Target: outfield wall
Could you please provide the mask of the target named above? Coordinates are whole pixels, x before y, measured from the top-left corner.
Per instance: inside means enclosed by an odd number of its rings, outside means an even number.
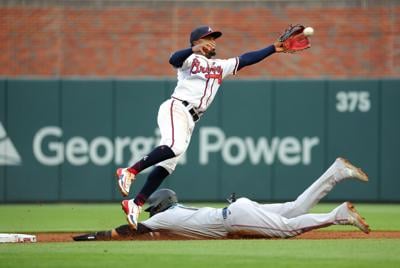
[[[400,1],[396,0],[267,0],[208,0],[204,1],[160,0],[145,1],[141,0],[93,0],[87,1],[14,0],[0,2],[0,22],[1,54],[0,74],[7,77],[38,76],[63,77],[67,76],[124,77],[176,77],[176,71],[167,64],[172,52],[188,47],[190,31],[201,25],[210,25],[213,29],[223,31],[223,36],[217,40],[217,54],[220,59],[235,57],[247,52],[263,48],[275,41],[290,24],[302,23],[315,29],[315,33],[311,38],[312,48],[296,55],[273,55],[255,67],[243,68],[240,72],[240,78],[273,78],[278,79],[297,78],[323,78],[336,79],[400,77],[399,39]]]
[[[223,200],[232,192],[255,199],[271,201],[293,199],[329,166],[337,156],[344,156],[361,166],[370,176],[370,182],[365,185],[351,181],[339,185],[325,200],[400,201],[400,167],[398,153],[400,149],[400,80],[296,80],[282,81],[226,80],[211,107],[197,125],[188,151],[177,170],[163,185],[175,189],[182,200],[214,201]],[[52,80],[2,79],[0,83],[0,202],[109,201],[121,200],[113,175],[115,167],[128,165],[145,154],[158,143],[159,137],[156,122],[157,111],[160,103],[169,96],[175,84],[175,80],[86,80],[72,79]],[[146,180],[143,173],[134,185],[133,196]]]

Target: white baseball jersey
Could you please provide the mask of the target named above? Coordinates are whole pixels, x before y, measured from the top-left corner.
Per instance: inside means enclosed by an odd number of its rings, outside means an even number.
[[[207,109],[212,102],[221,84],[223,79],[229,75],[233,75],[236,74],[239,62],[239,57],[224,60],[220,59],[209,59],[203,55],[193,54],[186,59],[181,67],[177,69],[177,75],[178,83],[171,97],[181,100],[184,100],[188,102],[198,109],[198,111],[203,112]]]
[[[153,230],[167,230],[173,233],[193,238],[205,237],[206,238],[221,238],[226,236],[227,232],[223,224],[222,209],[206,207],[202,208],[192,208],[177,204],[163,212],[158,214],[140,223]]]
[[[351,224],[349,220],[349,212],[346,203],[342,204],[329,213],[323,214],[307,214],[311,208],[333,188],[335,184],[349,177],[346,168],[343,163],[337,160],[328,170],[294,201],[290,202],[273,204],[260,204],[245,198],[240,198],[225,209],[210,208],[208,207],[196,209],[180,205],[176,205],[163,212],[157,214],[141,223],[154,231],[166,230],[172,233],[193,238],[224,238],[229,234],[246,235],[270,238],[275,237],[285,238],[295,236],[310,230],[328,226],[334,224],[346,225]]]
[[[167,145],[172,149],[176,157],[164,161],[156,165],[164,167],[169,173],[173,172],[181,156],[186,150],[189,144],[194,127],[194,122],[192,116],[188,111],[194,107],[199,116],[204,113],[212,102],[221,84],[223,79],[229,75],[234,75],[237,70],[239,62],[239,58],[232,58],[224,60],[220,59],[209,59],[204,56],[196,54],[192,54],[184,62],[181,68],[177,69],[178,82],[171,99],[166,100],[160,107],[158,114],[158,124],[161,134],[160,145]],[[183,101],[187,101],[190,105],[184,106]]]

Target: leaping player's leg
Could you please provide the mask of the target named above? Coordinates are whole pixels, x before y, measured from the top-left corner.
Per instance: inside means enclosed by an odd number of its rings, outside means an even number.
[[[143,206],[149,196],[159,187],[166,177],[170,175],[170,172],[166,169],[160,166],[155,166],[148,176],[146,181],[142,188],[136,196],[135,195],[134,202],[139,206]]]
[[[157,164],[148,176],[146,181],[144,185],[137,195],[136,195],[134,199],[134,203],[139,206],[143,206],[146,201],[151,194],[156,191],[158,187],[159,187],[166,177],[173,173],[177,164],[183,155],[183,154],[179,155],[179,156],[165,160]]]
[[[161,105],[158,115],[158,124],[161,135],[160,145],[157,147],[149,154],[133,165],[129,170],[136,175],[137,174],[148,167],[172,158],[178,157],[185,152],[189,144],[191,132],[189,129],[189,124],[187,116],[184,110],[179,106],[177,101],[173,100],[168,100]]]
[[[129,193],[131,185],[135,179],[137,174],[143,170],[157,163],[173,157],[175,157],[175,155],[171,148],[165,145],[160,145],[154,149],[147,155],[137,162],[132,166],[128,168],[121,168],[117,169],[118,184],[120,191],[123,196],[127,196]]]
[[[159,186],[169,174],[171,173],[164,168],[160,166],[156,166],[149,174],[146,181],[144,185],[140,191],[134,199],[128,200],[123,200],[121,204],[122,204],[122,208],[125,214],[130,227],[136,230],[138,222],[137,221],[142,209],[142,207],[147,199]]]
[[[161,134],[161,140],[160,145],[129,168],[121,168],[117,169],[118,186],[123,196],[127,196],[129,193],[131,184],[135,179],[137,174],[138,174],[145,169],[156,164],[179,155],[186,150],[188,144],[186,136],[192,133],[188,134],[188,126],[190,123],[184,110],[172,100],[166,100],[160,107],[158,114],[158,123]]]
[[[174,105],[175,101],[167,101],[168,106],[165,105],[159,109],[168,107],[169,119],[169,124],[162,112],[159,113],[158,122],[160,128],[161,136],[160,146],[155,149],[165,146],[170,149],[174,153],[173,157],[165,158],[158,157],[158,161],[154,161],[151,165],[158,164],[149,175],[145,184],[141,190],[133,200],[124,200],[122,203],[122,207],[127,217],[128,223],[134,230],[137,225],[137,221],[143,205],[147,199],[159,186],[166,177],[173,172],[179,160],[189,145],[194,124],[186,110],[184,106]],[[155,150],[150,154],[154,154]]]
[[[269,204],[263,205],[264,208],[288,218],[296,217],[306,213],[318,203],[321,199],[327,195],[337,183],[349,178],[354,178],[365,182],[368,181],[368,176],[360,169],[351,164],[348,160],[341,158],[337,158],[333,164],[309,187],[294,201],[278,204]]]

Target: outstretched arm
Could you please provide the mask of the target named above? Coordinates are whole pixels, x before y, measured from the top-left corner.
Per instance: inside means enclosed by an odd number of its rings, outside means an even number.
[[[136,236],[149,233],[152,233],[152,230],[140,223],[138,223],[138,227],[137,230],[133,230],[128,226],[130,225],[122,225],[114,229],[106,231],[99,231],[94,233],[90,233],[73,237],[74,241],[100,241],[119,240],[131,238],[133,238]]]
[[[172,54],[169,60],[169,63],[176,68],[180,68],[183,64],[186,59],[193,53],[199,53],[203,55],[204,55],[210,50],[214,49],[216,44],[214,40],[203,40],[198,44],[192,47],[180,50]]]
[[[188,49],[179,50],[172,54],[169,60],[169,63],[176,68],[180,68],[183,64],[184,61],[193,53],[192,48],[186,48]]]
[[[283,51],[281,42],[276,42],[274,44],[262,49],[255,51],[245,53],[239,56],[239,61],[238,70],[242,69],[243,67],[257,63],[276,52],[281,52]]]

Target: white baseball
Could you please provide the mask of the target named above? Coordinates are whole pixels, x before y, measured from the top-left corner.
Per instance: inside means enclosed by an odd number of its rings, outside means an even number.
[[[314,29],[311,27],[306,27],[303,31],[304,35],[306,36],[310,36],[314,34]]]

